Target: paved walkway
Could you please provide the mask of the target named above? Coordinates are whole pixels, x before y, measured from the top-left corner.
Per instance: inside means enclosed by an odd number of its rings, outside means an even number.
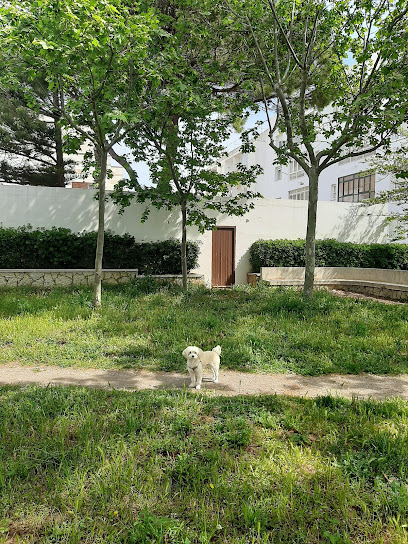
[[[230,396],[234,395],[281,394],[310,397],[329,394],[346,397],[371,398],[380,399],[392,397],[400,397],[408,401],[408,375],[397,376],[353,375],[329,375],[313,377],[288,374],[252,374],[221,370],[218,385],[204,378],[202,390],[212,391],[216,394]],[[0,365],[0,385],[13,384],[28,385],[35,384],[45,386],[50,385],[73,385],[100,388],[109,388],[129,390],[154,389],[181,389],[188,386],[189,380],[187,374],[125,370],[76,369],[46,366],[34,367],[11,365]]]

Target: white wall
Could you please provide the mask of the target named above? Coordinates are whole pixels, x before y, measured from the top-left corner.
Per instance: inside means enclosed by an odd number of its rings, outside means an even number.
[[[77,232],[97,230],[97,209],[98,203],[94,198],[95,190],[82,191],[59,188],[0,185],[0,223],[6,227],[15,227],[30,224],[35,228],[65,227]],[[232,217],[216,215],[218,226],[236,226],[236,283],[246,283],[246,273],[250,271],[249,258],[249,246],[258,239],[296,239],[305,237],[307,218],[307,202],[299,201],[263,199],[256,202],[255,209],[242,217]],[[367,209],[357,204],[330,202],[318,202],[317,239],[334,238],[340,241],[367,242],[387,242],[388,227],[385,222],[385,206],[373,206]],[[180,237],[181,224],[178,209],[171,212],[163,210],[158,211],[153,209],[146,223],[139,223],[144,205],[132,204],[121,216],[112,202],[106,204],[106,228],[118,234],[130,233],[139,241],[153,241]],[[194,272],[204,274],[206,283],[211,285],[212,231],[201,235],[196,228],[188,228],[188,238],[199,242],[201,250],[198,267]]]
[[[0,223],[4,226],[15,227],[30,224],[33,228],[41,227],[50,228],[54,226],[69,228],[76,232],[97,230],[98,216],[98,202],[95,198],[95,190],[78,190],[58,188],[5,185],[0,184]],[[144,224],[140,224],[140,218],[145,206],[139,205],[133,205],[120,216],[118,208],[108,201],[106,205],[106,228],[118,234],[130,233],[142,241],[149,241],[177,237],[179,233],[178,221],[179,215],[176,211],[172,213],[154,210],[154,215]]]

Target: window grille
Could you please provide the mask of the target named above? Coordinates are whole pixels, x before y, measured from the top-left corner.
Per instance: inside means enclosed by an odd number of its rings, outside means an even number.
[[[308,200],[309,196],[309,187],[302,187],[300,188],[289,191],[288,196],[290,200]]]
[[[358,202],[373,198],[375,195],[375,174],[361,172],[338,178],[338,202]]]
[[[301,167],[294,159],[291,159],[289,164],[290,166],[290,179],[295,179],[301,177],[303,177],[305,174],[304,170]]]

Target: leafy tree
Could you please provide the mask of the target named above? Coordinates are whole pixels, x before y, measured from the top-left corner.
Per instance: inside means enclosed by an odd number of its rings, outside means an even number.
[[[393,188],[382,192],[374,198],[369,201],[368,204],[379,204],[390,203],[395,205],[388,212],[387,221],[393,224],[394,235],[392,239],[397,240],[405,239],[408,234],[408,130],[405,128],[400,128],[397,145],[383,154],[378,154],[370,159],[370,167],[374,172],[385,175],[391,175],[393,178]]]
[[[55,100],[58,100],[58,96],[41,87],[37,81],[35,87],[40,87],[43,102],[46,94],[50,102],[50,109],[41,116],[27,106],[21,92],[11,92],[7,90],[0,95],[0,150],[2,157],[0,164],[0,180],[4,182],[34,185],[65,187],[67,180],[66,176],[72,174],[74,160],[64,160],[63,153],[63,140],[59,114],[55,109]]]
[[[138,12],[137,4],[128,5],[120,0],[15,0],[2,10],[1,29],[3,65],[8,63],[10,70],[2,74],[3,82],[8,89],[18,86],[18,78],[22,73],[26,81],[34,81],[39,73],[43,74],[50,90],[56,92],[59,99],[58,108],[63,126],[74,130],[77,136],[71,140],[75,145],[86,140],[96,149],[92,160],[96,168],[99,201],[97,245],[95,263],[94,306],[99,307],[101,302],[102,259],[104,238],[105,186],[107,171],[107,153],[121,140],[140,110],[140,98],[149,76],[150,80],[160,79],[147,55],[152,33],[156,31],[156,19],[151,12]],[[30,85],[24,89],[26,101],[38,112],[43,105]]]
[[[190,109],[183,119],[179,116],[175,125],[175,116],[162,123],[164,117],[156,117],[157,124],[150,123],[139,126],[139,131],[128,140],[139,150],[143,145],[146,151],[150,168],[152,185],[142,187],[134,192],[124,192],[124,188],[135,188],[130,181],[124,180],[116,186],[113,196],[115,201],[125,207],[134,197],[140,202],[149,202],[141,220],[146,221],[151,207],[171,209],[178,206],[181,211],[181,263],[183,282],[183,287],[187,289],[187,225],[196,225],[201,232],[213,228],[216,223],[215,211],[232,215],[242,215],[254,206],[251,200],[262,195],[247,190],[261,170],[258,166],[248,168],[241,164],[236,171],[225,174],[218,173],[214,167],[222,156],[226,155],[223,144],[229,132],[232,119],[225,117],[215,117],[210,107],[203,111],[201,102],[201,108]],[[246,151],[250,151],[251,145],[247,144]]]
[[[168,49],[158,46],[161,53],[161,80],[159,85],[149,87],[145,96],[146,105],[141,120],[127,136],[126,142],[133,151],[136,160],[145,159],[150,168],[152,186],[136,189],[136,193],[124,192],[124,188],[135,188],[133,183],[124,181],[118,185],[114,195],[114,200],[126,206],[135,196],[139,202],[149,202],[142,220],[146,220],[151,205],[171,209],[178,205],[181,211],[182,249],[181,259],[183,280],[183,286],[187,288],[186,225],[196,225],[200,231],[212,228],[217,221],[210,211],[241,215],[253,206],[249,199],[261,196],[247,190],[261,169],[256,166],[248,169],[241,164],[237,171],[222,175],[214,169],[215,164],[225,154],[223,143],[230,134],[230,128],[249,102],[243,93],[237,93],[238,86],[230,83],[237,73],[234,67],[228,67],[227,56],[219,54],[222,37],[215,31],[219,27],[219,17],[213,2],[178,0],[178,3],[159,1],[160,24],[170,37]],[[246,150],[252,146],[247,141]]]
[[[286,164],[291,157],[302,167],[309,179],[309,194],[304,295],[311,298],[313,291],[315,260],[315,238],[319,177],[323,170],[348,157],[356,157],[382,148],[389,149],[391,136],[407,118],[408,108],[407,32],[408,8],[406,0],[397,0],[391,3],[386,0],[343,0],[323,1],[301,0],[297,2],[286,0],[269,0],[250,3],[239,0],[229,0],[230,20],[226,21],[232,31],[241,35],[243,46],[249,55],[253,54],[254,64],[251,74],[254,87],[263,89],[265,109],[268,113],[270,145],[277,155],[277,163]],[[284,147],[279,147],[276,136],[280,131],[287,135]]]

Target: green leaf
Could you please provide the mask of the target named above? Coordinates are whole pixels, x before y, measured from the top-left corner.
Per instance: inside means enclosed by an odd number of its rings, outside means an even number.
[[[53,50],[54,48],[55,47],[51,44],[43,40],[33,40],[33,44],[35,45],[39,45],[45,50]]]

